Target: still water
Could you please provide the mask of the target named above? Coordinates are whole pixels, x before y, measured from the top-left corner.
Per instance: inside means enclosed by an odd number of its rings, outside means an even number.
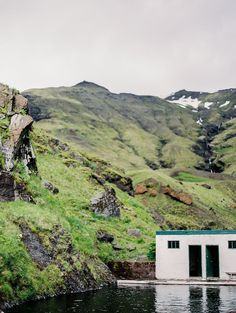
[[[58,297],[43,301],[33,302],[6,311],[10,313],[88,313],[93,312],[100,313],[180,313],[236,313],[236,286],[206,287],[208,286],[165,286],[135,287],[106,288],[96,291]]]

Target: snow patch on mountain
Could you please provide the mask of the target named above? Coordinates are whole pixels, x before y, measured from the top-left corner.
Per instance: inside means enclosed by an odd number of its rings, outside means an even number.
[[[214,102],[205,102],[204,105],[205,108],[209,109],[210,107],[213,103]]]
[[[204,120],[200,117],[196,122],[198,125],[202,125],[203,121]]]
[[[182,107],[191,106],[195,108],[199,108],[198,107],[201,102],[201,101],[197,99],[199,98],[193,98],[190,96],[186,98],[184,94],[182,97],[176,100],[168,100],[168,102],[173,103],[179,104]],[[176,98],[174,97],[174,96],[170,98],[172,99]]]
[[[221,108],[227,106],[230,102],[231,101],[226,101],[226,102],[220,105],[219,107]]]

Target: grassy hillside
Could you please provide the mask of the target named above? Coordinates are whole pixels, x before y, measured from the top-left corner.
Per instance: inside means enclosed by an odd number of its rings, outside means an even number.
[[[223,175],[217,176],[199,172],[188,172],[181,170],[172,172],[168,170],[154,171],[147,169],[130,172],[135,186],[141,183],[147,185],[147,193],[131,196],[112,185],[123,205],[120,218],[106,218],[89,211],[91,198],[104,189],[94,177],[100,175],[104,172],[117,173],[117,169],[112,168],[108,163],[81,153],[75,148],[59,143],[50,137],[43,131],[36,129],[33,134],[33,144],[36,152],[38,169],[41,176],[30,176],[25,172],[24,168],[18,169],[18,178],[27,185],[27,190],[33,198],[34,202],[30,203],[19,201],[0,204],[0,236],[1,248],[0,268],[1,272],[0,283],[0,294],[3,300],[27,299],[37,295],[53,294],[64,288],[64,282],[61,275],[76,269],[80,271],[85,261],[92,274],[97,280],[102,282],[100,260],[106,262],[110,260],[134,260],[146,257],[150,244],[154,241],[156,229],[183,229],[190,228],[195,229],[224,228],[231,229],[236,227],[236,207],[235,194],[236,182],[229,177]],[[43,247],[50,251],[56,248],[52,245],[52,238],[58,238],[56,249],[57,253],[53,263],[43,268],[33,261],[22,241],[22,225],[27,225],[33,234],[38,236]],[[189,194],[193,199],[193,205],[187,205],[174,199],[163,193],[163,188],[168,185],[176,192],[180,191]],[[114,249],[112,244],[98,241],[96,235],[101,230],[114,236],[114,240],[119,249]],[[41,185],[46,179],[59,189],[59,193],[54,194]],[[73,249],[74,262],[67,260],[69,244]],[[129,229],[137,229],[141,232],[138,238],[129,234]],[[211,186],[210,190],[202,185]]]
[[[154,221],[143,206],[133,198],[120,191],[117,192],[124,205],[120,218],[105,218],[95,214],[89,210],[91,198],[104,189],[90,176],[93,172],[92,168],[96,169],[96,161],[90,161],[82,157],[87,166],[81,164],[78,160],[78,154],[74,160],[71,156],[72,150],[65,151],[56,145],[44,134],[34,134],[34,146],[36,151],[38,168],[41,178],[33,175],[29,176],[22,167],[17,170],[17,179],[27,185],[27,191],[32,197],[34,202],[19,201],[0,203],[0,240],[1,244],[0,259],[0,303],[4,301],[25,300],[37,296],[43,296],[68,291],[65,285],[65,277],[79,278],[79,289],[95,287],[107,280],[103,266],[100,260],[106,261],[112,258],[119,259],[134,258],[140,255],[146,255],[149,243],[153,240],[156,227]],[[37,236],[41,246],[40,250],[44,249],[54,256],[52,262],[48,263],[43,260],[43,264],[33,258],[23,239],[23,230],[25,226],[30,232],[30,238]],[[120,249],[115,251],[111,244],[99,242],[96,238],[97,230],[106,231],[113,235]],[[43,180],[48,180],[59,189],[59,194],[53,194],[43,186]],[[142,232],[142,238],[128,236],[127,228],[138,227]]]
[[[64,87],[28,90],[24,94],[29,100],[31,114],[38,120],[38,125],[57,137],[70,143],[81,150],[98,156],[126,170],[150,168],[154,169],[165,168],[194,168],[218,172],[235,173],[235,160],[234,156],[235,138],[235,120],[231,119],[236,117],[236,89],[222,90],[214,93],[194,92],[182,90],[172,95],[165,100],[151,96],[140,96],[126,93],[116,94],[110,92],[105,88],[89,82],[83,82],[71,87]],[[231,135],[225,144],[224,135]]]
[[[83,82],[73,87],[67,87],[28,90],[23,94],[29,99],[30,111],[38,122],[39,126],[45,129],[53,135],[80,148],[80,150],[92,153],[110,162],[114,165],[127,169],[134,169],[167,167],[180,166],[192,167],[198,163],[201,157],[192,152],[191,148],[200,131],[199,125],[195,123],[195,113],[190,109],[184,109],[159,98],[150,96],[139,96],[131,94],[115,94],[93,83]]]
[[[225,172],[233,175],[236,176],[236,118],[233,118],[228,121],[224,122],[222,126],[223,130],[219,134],[215,136],[214,140],[212,141],[213,149],[214,152],[216,156],[217,160],[222,162],[226,165],[225,168]]]
[[[236,186],[236,181],[229,176],[219,176],[216,174],[209,175],[204,172],[198,171],[186,171],[185,169],[153,172],[142,170],[133,174],[134,183],[141,183],[156,178],[157,184],[156,188],[158,192],[156,197],[152,197],[147,193],[137,196],[137,199],[146,206],[154,209],[151,214],[155,217],[157,212],[157,218],[162,226],[172,229],[208,229],[235,228],[236,224],[236,211],[234,190]],[[172,199],[162,192],[164,186],[168,186],[177,192],[182,192],[187,195],[191,195],[193,201],[192,205],[187,205]]]
[[[64,87],[32,90],[25,93],[30,101],[30,112],[38,120],[30,137],[36,155],[38,174],[28,171],[16,153],[15,167],[8,175],[13,175],[15,181],[19,186],[23,186],[28,201],[0,202],[0,302],[26,300],[35,297],[95,288],[113,279],[103,263],[115,260],[144,260],[147,256],[150,245],[154,242],[156,229],[236,229],[236,222],[235,171],[235,130],[234,105],[227,111],[228,100],[222,99],[224,105],[213,103],[207,108],[202,105],[197,108],[183,107],[156,97],[111,93],[105,88],[89,83],[84,82],[71,88]],[[114,188],[118,200],[121,204],[121,217],[107,217],[94,213],[91,209],[92,200],[110,187]],[[211,173],[207,171],[196,170],[202,162],[204,169],[208,160],[223,173]],[[113,242],[100,241],[98,234],[104,233],[113,238]],[[209,97],[209,94],[198,94],[194,96]]]

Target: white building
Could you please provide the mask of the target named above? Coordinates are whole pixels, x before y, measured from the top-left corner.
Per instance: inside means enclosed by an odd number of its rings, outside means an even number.
[[[171,231],[157,231],[156,236],[156,279],[191,280],[197,280],[195,279],[206,280],[212,279],[229,280],[236,279],[236,230],[224,230],[182,231],[175,230]]]

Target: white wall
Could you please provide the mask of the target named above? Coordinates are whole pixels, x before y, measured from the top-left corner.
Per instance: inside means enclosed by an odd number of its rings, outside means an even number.
[[[206,280],[206,245],[219,245],[219,257],[220,279],[227,279],[229,278],[226,272],[236,272],[236,249],[228,249],[228,240],[236,240],[236,234],[189,234],[185,235],[156,235],[156,275],[157,279],[189,279],[189,245],[202,245],[202,278]],[[168,241],[176,241],[177,239],[180,243],[180,249],[168,249]]]

